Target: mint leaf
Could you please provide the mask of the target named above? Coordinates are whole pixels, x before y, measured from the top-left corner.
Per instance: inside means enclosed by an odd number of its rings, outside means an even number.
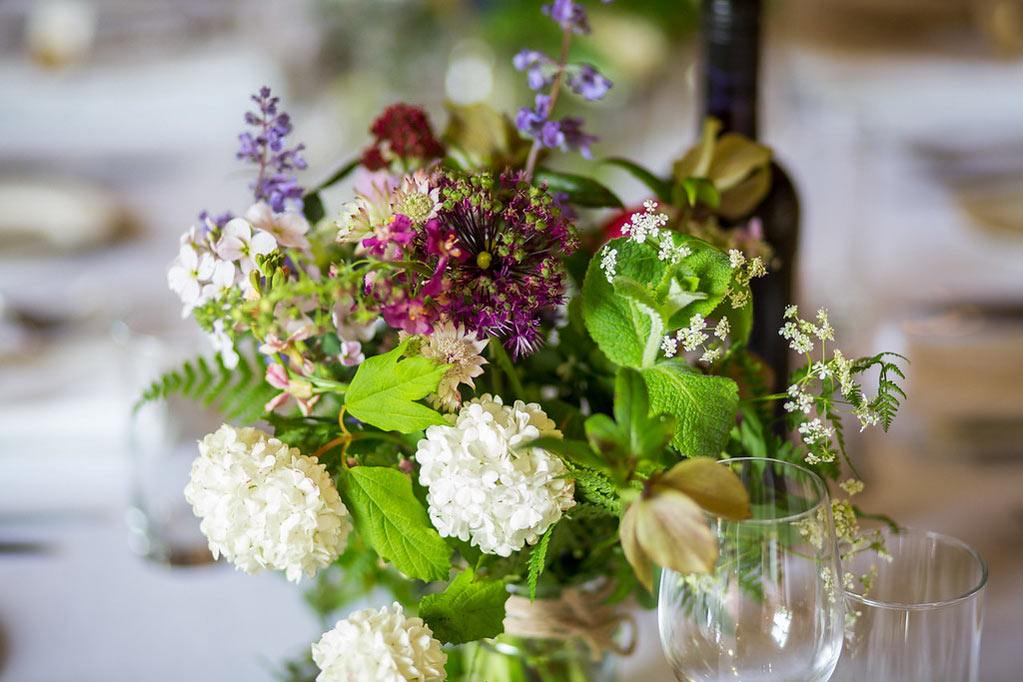
[[[383,430],[393,430],[408,433],[420,430],[432,425],[445,423],[443,416],[438,412],[414,401],[420,400],[435,391],[448,366],[436,365],[433,361],[421,356],[399,359],[407,346],[407,341],[387,353],[369,358],[360,365],[345,395],[345,404],[348,412],[358,419]]]
[[[410,479],[400,471],[386,467],[357,466],[344,470],[339,480],[341,491],[361,536],[368,541],[382,558],[392,563],[396,569],[412,578],[426,581],[446,579],[450,568],[450,549],[431,524],[422,505],[413,493]]]
[[[422,597],[419,606],[419,616],[430,626],[434,637],[443,642],[458,644],[496,636],[502,633],[505,614],[505,603],[509,594],[500,580],[476,579],[472,569],[466,569],[457,576],[443,592]]]
[[[673,414],[676,420],[676,431],[672,444],[685,456],[706,456],[715,457],[723,450],[735,421],[738,404],[738,388],[734,381],[728,378],[697,373],[680,360],[669,360],[640,371],[647,386],[652,412]]]
[[[528,565],[528,574],[527,578],[530,596],[531,601],[535,599],[537,583],[546,567],[546,557],[549,544],[555,525],[552,524],[543,535],[537,545],[531,550]]]

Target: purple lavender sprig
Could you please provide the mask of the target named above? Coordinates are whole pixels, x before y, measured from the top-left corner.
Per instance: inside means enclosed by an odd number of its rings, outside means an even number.
[[[585,132],[583,119],[576,117],[565,117],[557,121],[551,117],[564,84],[578,95],[589,101],[602,100],[613,84],[593,66],[585,63],[568,64],[568,55],[572,36],[576,34],[589,34],[590,27],[585,8],[576,0],[555,0],[542,8],[543,12],[562,27],[562,43],[560,57],[556,60],[537,50],[521,50],[513,59],[514,68],[526,73],[528,86],[532,89],[539,91],[549,88],[548,94],[537,93],[534,107],[522,107],[516,117],[516,125],[520,131],[534,140],[526,165],[525,174],[527,181],[532,178],[540,148],[553,148],[578,151],[586,158],[591,158],[591,146],[598,138]]]
[[[240,146],[236,157],[258,166],[258,176],[250,186],[257,201],[266,201],[275,212],[285,211],[289,203],[301,210],[304,190],[298,183],[293,171],[306,169],[307,164],[300,154],[305,148],[302,143],[288,149],[285,145],[285,139],[292,130],[289,114],[278,110],[279,98],[272,95],[269,87],[264,86],[251,99],[259,106],[259,112],[246,112],[244,121],[255,130],[241,133],[239,137]]]

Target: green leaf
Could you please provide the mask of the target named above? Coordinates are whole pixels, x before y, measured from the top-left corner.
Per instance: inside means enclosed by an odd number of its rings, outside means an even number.
[[[417,356],[399,359],[408,345],[407,341],[385,354],[369,358],[360,365],[345,395],[345,403],[349,413],[360,420],[383,430],[394,430],[407,433],[423,429],[431,425],[445,423],[443,416],[437,411],[416,402],[435,391],[448,366],[436,364],[428,358]]]
[[[671,203],[671,186],[668,181],[660,178],[650,171],[643,167],[627,159],[619,157],[613,157],[604,160],[603,163],[617,166],[627,171],[628,173],[641,182],[653,192],[661,202]]]
[[[570,203],[581,207],[602,208],[607,207],[622,208],[624,203],[609,189],[598,181],[588,177],[544,169],[537,169],[534,178],[534,184],[545,182],[550,193],[562,192],[567,195]]]
[[[443,592],[422,597],[419,607],[419,616],[430,626],[434,637],[442,642],[458,644],[495,637],[504,631],[505,603],[509,595],[503,583],[499,580],[477,579],[471,569],[466,569],[457,576]]]
[[[306,193],[303,199],[303,215],[310,224],[314,225],[324,218],[326,213],[322,200],[318,192]]]
[[[693,314],[710,315],[719,305],[728,291],[732,276],[728,256],[705,241],[673,233],[675,245],[685,245],[692,252],[676,267],[657,258],[657,247],[648,241],[640,244],[625,238],[613,239],[605,248],[617,250],[618,269],[613,284],[608,281],[597,256],[591,259],[582,290],[582,308],[585,325],[594,341],[611,361],[621,366],[638,368],[643,366],[645,357],[650,350],[658,350],[661,332],[686,325]],[[652,314],[659,317],[661,325],[655,324]]]
[[[628,448],[627,438],[618,424],[609,415],[598,413],[587,418],[584,424],[587,439],[593,451],[601,453],[606,457],[620,452],[625,453]]]
[[[308,193],[317,193],[341,181],[359,167],[362,159],[356,158],[344,163],[338,167],[324,180],[310,189]]]
[[[553,523],[543,535],[535,547],[531,550],[528,565],[528,574],[527,579],[531,601],[535,599],[537,583],[539,579],[546,567],[546,556],[551,537],[554,531],[555,526]]]
[[[575,481],[575,488],[578,494],[585,500],[601,508],[612,515],[619,516],[621,509],[621,503],[617,489],[606,476],[598,472],[578,467],[571,467],[571,474]]]
[[[387,467],[357,466],[344,470],[339,480],[341,491],[360,535],[367,540],[382,558],[392,563],[396,569],[412,578],[426,581],[446,579],[450,568],[450,549],[430,523],[425,510],[413,493],[410,479],[400,471]]]
[[[640,371],[647,385],[652,411],[673,414],[676,420],[676,430],[672,445],[687,457],[702,456],[716,457],[724,448],[735,420],[738,404],[738,389],[734,381],[724,377],[699,374],[679,360],[669,360]]]
[[[585,443],[578,441],[568,440],[552,437],[542,437],[524,444],[523,447],[538,447],[559,456],[562,460],[597,470],[605,469],[607,463]]]

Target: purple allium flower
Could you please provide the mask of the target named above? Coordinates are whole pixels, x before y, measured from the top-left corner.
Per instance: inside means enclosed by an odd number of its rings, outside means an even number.
[[[583,63],[571,72],[568,81],[569,87],[577,94],[588,100],[593,101],[602,99],[612,86],[612,82],[604,76],[592,65]]]
[[[559,259],[575,250],[577,244],[574,228],[546,189],[530,186],[519,173],[506,172],[496,179],[488,174],[457,177],[444,176],[441,181],[442,208],[438,213],[430,240],[419,242],[423,259],[446,263],[438,275],[442,281],[434,298],[442,316],[473,331],[481,338],[492,336],[500,338],[517,358],[533,352],[541,344],[540,323],[544,315],[563,301],[565,276]]]
[[[239,135],[239,148],[236,157],[258,166],[258,176],[250,186],[257,201],[266,201],[275,212],[283,212],[289,202],[301,209],[303,190],[292,173],[297,170],[303,170],[308,166],[301,155],[305,145],[299,144],[291,148],[285,148],[285,139],[292,129],[289,115],[278,110],[279,98],[272,95],[269,87],[264,86],[251,99],[259,106],[259,112],[246,112],[245,123],[254,128],[254,132],[244,132]]]
[[[587,34],[591,32],[586,12],[580,3],[572,0],[554,0],[551,4],[543,6],[542,11],[549,16],[564,29],[569,30],[577,34]]]
[[[557,69],[557,65],[550,57],[543,53],[535,50],[524,49],[513,57],[513,66],[517,70],[526,72],[528,86],[533,90],[539,90],[551,85]]]

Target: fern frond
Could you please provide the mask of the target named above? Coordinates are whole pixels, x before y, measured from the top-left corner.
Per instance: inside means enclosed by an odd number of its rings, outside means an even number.
[[[546,559],[549,543],[554,530],[554,525],[551,525],[541,538],[538,544],[531,550],[528,563],[528,574],[527,578],[530,596],[530,600],[534,600],[536,596],[536,589],[538,581],[546,567]]]
[[[897,363],[896,359],[908,362],[907,358],[897,353],[889,352],[883,352],[876,355],[858,359],[853,365],[853,372],[861,373],[875,366],[879,368],[877,396],[870,402],[870,409],[877,414],[885,433],[889,430],[897,412],[907,395],[898,382],[906,380],[906,375]]]
[[[263,415],[266,402],[277,392],[265,382],[257,360],[240,353],[238,366],[233,369],[226,367],[218,354],[214,359],[201,356],[184,362],[179,368],[167,372],[152,382],[143,392],[132,409],[136,412],[146,404],[178,396],[215,408],[227,418],[245,423],[256,421]]]

